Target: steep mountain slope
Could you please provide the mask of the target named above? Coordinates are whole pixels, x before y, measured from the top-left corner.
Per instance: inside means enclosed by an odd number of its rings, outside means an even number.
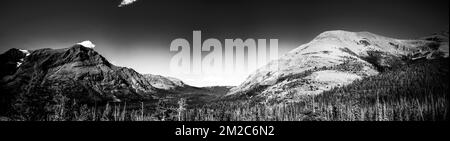
[[[367,32],[352,32],[338,30],[323,32],[310,42],[299,47],[293,50],[276,60],[259,69],[248,77],[247,80],[240,85],[231,89],[227,96],[230,97],[254,97],[266,100],[285,101],[297,101],[299,96],[317,94],[335,87],[346,85],[356,80],[366,77],[375,75],[386,70],[403,64],[407,61],[424,58],[432,59],[442,57],[448,57],[448,32],[431,36],[427,38],[414,40],[402,40],[385,37]]]

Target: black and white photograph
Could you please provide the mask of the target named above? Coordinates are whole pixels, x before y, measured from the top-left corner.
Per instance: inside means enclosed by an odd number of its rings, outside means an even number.
[[[171,125],[168,134],[179,136],[196,135],[199,139],[214,134],[220,135],[253,134],[267,136],[283,133],[282,127],[277,127],[277,123],[311,124],[369,123],[374,124],[423,122],[433,124],[443,122],[447,124],[449,117],[449,0],[301,0],[297,1],[253,0],[31,0],[2,0],[0,7],[0,123],[10,126],[19,125],[47,123],[70,124],[99,123],[103,126],[119,124]],[[198,124],[198,130],[188,125],[205,122],[203,127]],[[208,130],[209,124],[224,123]],[[235,123],[246,123],[241,126]]]

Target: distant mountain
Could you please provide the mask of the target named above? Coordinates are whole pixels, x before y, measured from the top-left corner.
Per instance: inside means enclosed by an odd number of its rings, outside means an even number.
[[[296,101],[303,95],[315,95],[331,89],[334,87],[340,87],[349,84],[353,81],[378,74],[384,71],[404,64],[408,61],[420,59],[448,58],[448,32],[441,33],[415,40],[403,40],[385,37],[368,32],[352,32],[337,30],[324,32],[319,35],[310,42],[300,46],[284,55],[277,60],[273,61],[257,70],[252,74],[240,85],[231,89],[228,93],[226,97],[244,97],[275,101]]]
[[[170,77],[166,77],[159,75],[148,74],[144,74],[144,77],[149,81],[151,85],[159,89],[170,90],[176,89],[176,88],[188,86],[185,83],[180,80],[176,78]]]

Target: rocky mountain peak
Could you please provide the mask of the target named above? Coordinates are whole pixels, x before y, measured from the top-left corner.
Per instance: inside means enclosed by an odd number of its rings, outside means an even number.
[[[382,36],[368,32],[352,32],[340,30],[333,30],[324,32],[320,34],[310,42],[302,45],[279,58],[260,68],[248,77],[242,84],[231,89],[227,95],[230,96],[240,96],[259,97],[266,100],[295,101],[300,95],[314,95],[330,89],[334,87],[340,87],[362,78],[379,74],[387,69],[402,65],[408,60],[427,59],[432,59],[442,57],[448,57],[448,35],[446,38],[445,33],[425,38],[426,39],[407,40],[391,38]]]
[[[84,64],[85,65],[93,65],[104,64],[108,66],[111,66],[111,63],[105,58],[97,52],[92,48],[88,48],[78,44],[71,47],[62,55],[60,59],[63,60],[65,61],[63,62],[80,62]]]

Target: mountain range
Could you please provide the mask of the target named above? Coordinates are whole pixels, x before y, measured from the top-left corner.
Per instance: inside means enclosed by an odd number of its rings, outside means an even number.
[[[0,64],[3,68],[0,73],[1,96],[2,110],[7,111],[8,107],[32,95],[36,95],[40,98],[46,94],[50,95],[61,94],[78,102],[87,103],[122,102],[144,101],[170,97],[177,98],[189,93],[195,93],[188,96],[215,98],[216,92],[206,88],[199,88],[187,85],[175,78],[149,74],[141,74],[130,68],[122,67],[113,65],[104,57],[93,49],[94,45],[89,40],[89,44],[76,44],[68,48],[56,49],[52,49],[48,48],[35,50],[24,50],[13,48],[0,55]],[[200,102],[194,100],[191,102]]]
[[[222,87],[218,86],[201,88],[188,85],[179,79],[149,74],[141,74],[130,68],[115,66],[95,50],[93,44],[76,44],[68,48],[56,49],[49,48],[33,50],[24,50],[13,48],[0,55],[0,65],[2,69],[0,73],[0,84],[2,93],[0,97],[1,109],[2,114],[9,111],[22,101],[33,101],[35,97],[43,98],[58,94],[83,103],[126,102],[150,101],[154,100],[187,98],[189,103],[204,103],[216,100],[231,98],[249,98],[263,101],[288,102],[297,101],[301,95],[316,95],[333,88],[348,85],[354,81],[379,74],[386,70],[400,66],[410,61],[425,59],[448,58],[448,31],[417,39],[405,40],[386,37],[368,32],[353,32],[336,30],[324,32],[319,35],[310,42],[302,45],[279,58],[258,69],[253,73],[240,85],[233,87]],[[30,99],[30,95],[36,96]]]

